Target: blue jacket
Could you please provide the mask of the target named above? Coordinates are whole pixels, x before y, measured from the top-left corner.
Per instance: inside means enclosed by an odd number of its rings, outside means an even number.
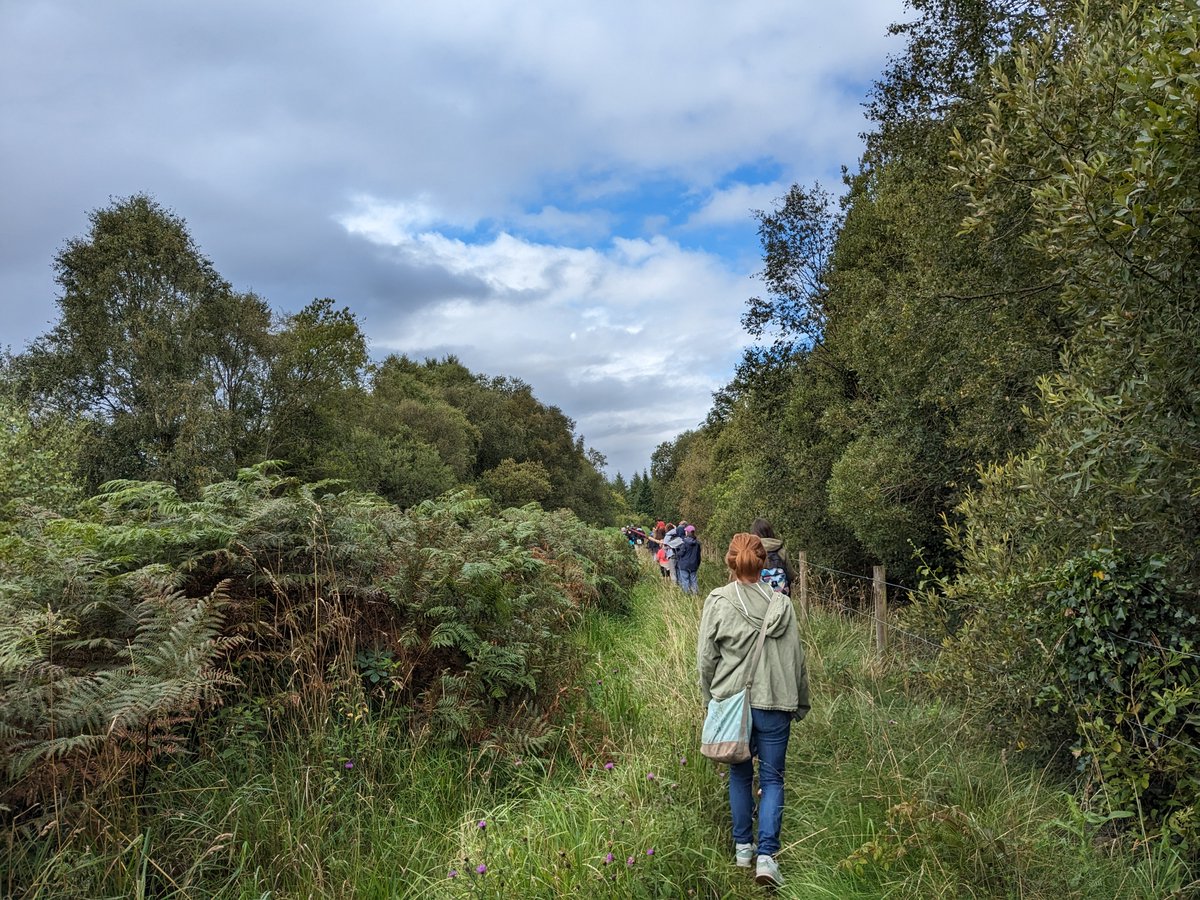
[[[693,535],[686,535],[683,539],[683,544],[675,551],[677,564],[677,569],[689,572],[694,572],[698,570],[700,562],[701,550],[699,543]]]

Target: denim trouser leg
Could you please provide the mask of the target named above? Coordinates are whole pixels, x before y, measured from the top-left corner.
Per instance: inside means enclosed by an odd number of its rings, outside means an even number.
[[[678,570],[679,584],[684,593],[693,594],[698,594],[697,571],[686,571],[681,569]]]
[[[751,751],[759,760],[759,780],[762,796],[759,805],[758,853],[774,856],[780,850],[780,836],[783,807],[783,784],[786,755],[792,716],[789,711],[752,709]],[[745,762],[731,765],[729,779],[729,795],[735,843],[751,843],[753,839],[753,819],[755,803],[753,792],[753,758]]]

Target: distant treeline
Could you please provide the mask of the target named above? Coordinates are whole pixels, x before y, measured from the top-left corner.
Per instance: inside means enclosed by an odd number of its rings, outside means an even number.
[[[660,446],[628,497],[639,513],[704,523],[718,544],[758,515],[767,515],[793,546],[826,566],[861,572],[871,563],[885,563],[892,581],[923,589],[908,621],[943,649],[932,664],[931,683],[957,697],[1014,747],[1034,748],[1079,768],[1086,795],[1109,811],[1195,837],[1200,798],[1200,305],[1200,57],[1196,2],[960,3],[911,0],[912,21],[894,28],[907,42],[875,85],[866,151],[838,202],[819,187],[794,186],[776,207],[756,213],[764,254],[763,295],[750,300],[743,324],[762,340],[718,397],[704,426]]]
[[[233,289],[196,247],[183,220],[146,195],[135,195],[91,213],[88,234],[67,241],[55,258],[59,316],[52,329],[3,364],[3,415],[7,422],[0,486],[0,503],[23,497],[56,507],[73,495],[88,495],[113,478],[163,481],[191,497],[203,486],[233,476],[240,468],[270,459],[286,461],[288,473],[306,481],[337,478],[348,487],[375,492],[404,508],[464,484],[507,506],[536,501],[550,508],[568,507],[589,522],[608,522],[614,499],[601,473],[604,460],[574,433],[574,422],[559,409],[539,402],[520,379],[474,375],[453,358],[418,362],[395,355],[373,364],[356,316],[330,299],[317,299],[295,314],[276,316],[262,297]]]

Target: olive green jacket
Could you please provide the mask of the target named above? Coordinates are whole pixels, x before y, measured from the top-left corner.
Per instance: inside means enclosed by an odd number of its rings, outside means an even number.
[[[766,639],[751,691],[751,707],[762,709],[792,711],[797,719],[803,718],[810,709],[809,692],[804,650],[800,640],[795,610],[789,597],[772,591],[762,583],[747,585],[732,582],[714,591],[706,598],[698,635],[697,666],[702,699],[705,704],[713,697],[724,699],[743,689],[760,627],[765,617],[767,622]]]

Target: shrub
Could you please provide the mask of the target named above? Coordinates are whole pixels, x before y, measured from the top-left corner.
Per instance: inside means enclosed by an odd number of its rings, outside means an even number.
[[[342,491],[333,483],[303,484],[280,476],[270,463],[244,470],[232,481],[210,485],[192,502],[162,483],[112,482],[72,519],[44,515],[6,526],[0,556],[0,759],[30,802],[46,787],[61,793],[65,776],[83,773],[92,781],[106,781],[180,745],[188,723],[225,698],[237,683],[241,701],[261,697],[275,715],[312,713],[314,723],[336,708],[361,709],[363,660],[386,660],[392,691],[376,692],[375,701],[408,718],[410,726],[447,741],[479,741],[497,732],[536,737],[562,712],[561,689],[578,663],[578,651],[569,636],[587,606],[621,612],[637,572],[621,538],[583,525],[567,510],[548,514],[535,506],[497,512],[489,501],[461,492],[402,511],[375,496]]]
[[[1099,550],[1076,557],[1059,568],[1046,600],[1047,632],[1060,631],[1051,656],[1055,680],[1041,691],[1039,702],[1075,716],[1078,739],[1072,750],[1082,770],[1093,777],[1092,791],[1102,791],[1108,812],[1121,816],[1141,816],[1157,827],[1193,841],[1199,834],[1200,772],[1195,763],[1200,747],[1200,654],[1196,653],[1197,618],[1168,588],[1165,572],[1168,564],[1163,558],[1130,559],[1115,551]]]

